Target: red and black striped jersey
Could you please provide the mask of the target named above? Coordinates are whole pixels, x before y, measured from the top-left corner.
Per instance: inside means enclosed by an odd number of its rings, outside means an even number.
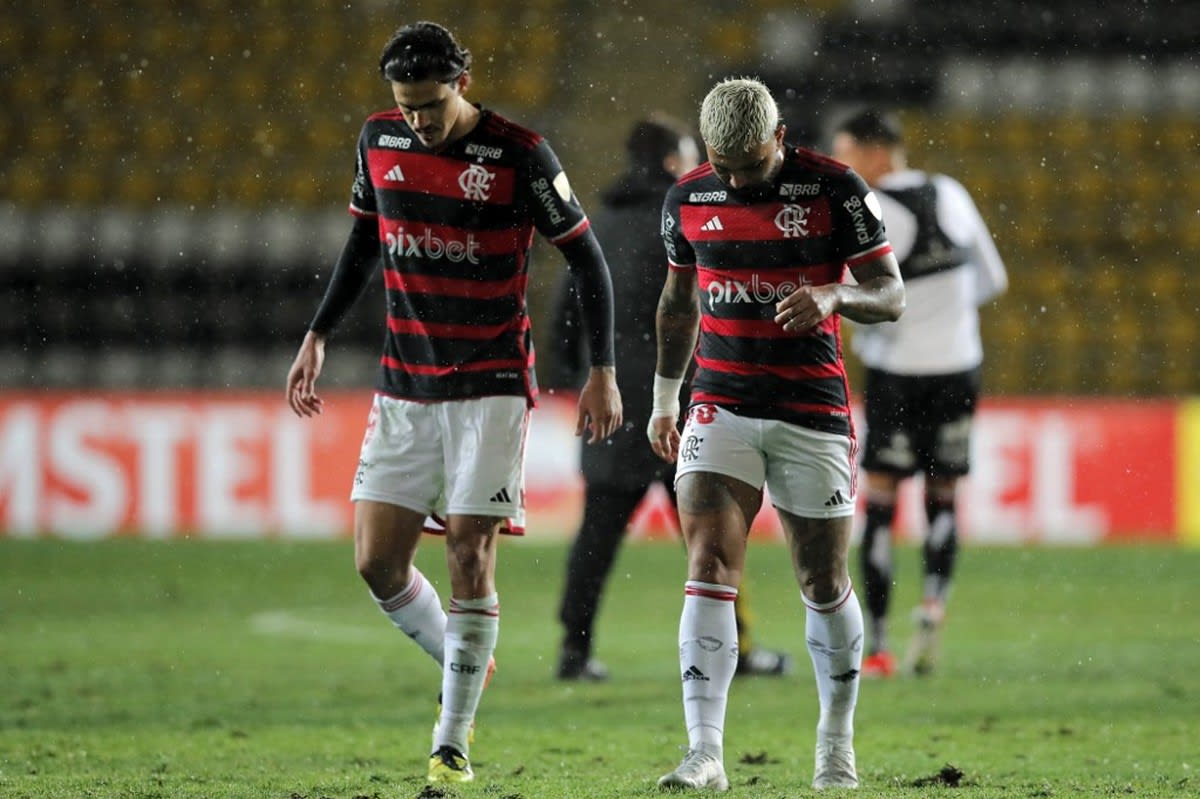
[[[533,349],[526,299],[530,250],[535,230],[559,247],[587,231],[589,224],[550,145],[540,135],[485,109],[474,130],[436,152],[425,148],[396,109],[369,116],[360,135],[350,212],[360,217],[377,218],[387,299],[387,334],[376,388],[387,395],[413,400],[447,400],[493,395],[524,395],[533,403],[537,394]]]
[[[843,282],[847,268],[890,253],[877,201],[864,181],[846,166],[803,148],[788,148],[780,172],[771,185],[745,193],[729,189],[706,163],[681,178],[668,194],[663,208],[662,231],[671,269],[696,269],[701,298],[702,314],[691,402],[716,404],[748,416],[782,420],[823,431],[849,435],[852,431],[848,384],[842,355],[839,315],[833,315],[815,329],[799,333],[787,332],[774,320],[777,302],[801,286]]]

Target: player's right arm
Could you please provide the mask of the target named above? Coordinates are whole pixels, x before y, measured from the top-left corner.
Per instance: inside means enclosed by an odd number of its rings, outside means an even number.
[[[325,341],[359,297],[369,281],[379,257],[379,246],[377,222],[374,217],[357,217],[351,232],[336,264],[324,297],[311,323],[287,376],[286,395],[289,405],[298,416],[308,417],[322,413],[323,402],[314,389],[323,365]]]
[[[679,396],[684,376],[695,350],[701,314],[697,289],[696,253],[682,231],[680,208],[681,191],[677,183],[664,200],[661,223],[661,233],[670,268],[656,309],[657,358],[653,389],[653,404],[647,432],[653,452],[665,461],[674,462],[677,457],[680,438],[677,426],[680,407]]]
[[[700,320],[700,309],[697,288],[698,280],[696,270],[671,268],[668,273],[656,312],[657,346],[657,359],[653,390],[653,405],[647,433],[653,450],[661,458],[671,463],[676,460],[680,439],[677,424],[680,407],[679,394],[683,378],[694,352]]]

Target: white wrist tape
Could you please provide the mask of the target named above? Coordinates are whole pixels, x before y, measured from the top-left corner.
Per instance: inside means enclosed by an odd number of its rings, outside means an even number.
[[[682,378],[671,379],[655,374],[653,384],[653,401],[651,417],[668,416],[677,419],[680,409],[679,396],[683,381]]]

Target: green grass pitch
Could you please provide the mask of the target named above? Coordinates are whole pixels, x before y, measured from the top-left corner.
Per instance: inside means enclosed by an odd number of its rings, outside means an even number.
[[[498,573],[502,608],[499,671],[483,699],[472,756],[479,780],[468,786],[433,790],[423,781],[439,677],[432,663],[375,609],[353,570],[350,543],[0,540],[0,797],[265,797],[274,799],[632,797],[656,795],[655,779],[678,763],[685,742],[675,644],[685,565],[678,545],[641,543],[626,547],[615,567],[598,632],[598,654],[613,670],[605,685],[562,685],[550,679],[559,629],[555,618],[566,545],[505,540]],[[942,669],[930,679],[864,683],[856,721],[861,797],[1042,797],[1097,796],[1182,797],[1200,794],[1200,552],[1162,548],[1010,549],[965,547],[952,602]],[[816,701],[795,588],[782,546],[753,542],[748,573],[759,642],[791,651],[799,667],[791,677],[734,681],[726,734],[726,760],[734,797],[810,797]],[[902,647],[917,586],[917,550],[900,549],[894,625]],[[441,541],[426,540],[418,562],[447,598]],[[950,767],[963,773],[956,786],[945,783]]]

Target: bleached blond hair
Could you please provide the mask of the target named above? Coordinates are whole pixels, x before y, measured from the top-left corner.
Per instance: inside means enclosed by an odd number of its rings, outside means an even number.
[[[738,155],[748,152],[769,140],[776,133],[780,118],[778,107],[768,88],[758,80],[747,78],[729,78],[718,83],[703,100],[700,112],[700,133],[704,142],[716,152],[725,155]]]

